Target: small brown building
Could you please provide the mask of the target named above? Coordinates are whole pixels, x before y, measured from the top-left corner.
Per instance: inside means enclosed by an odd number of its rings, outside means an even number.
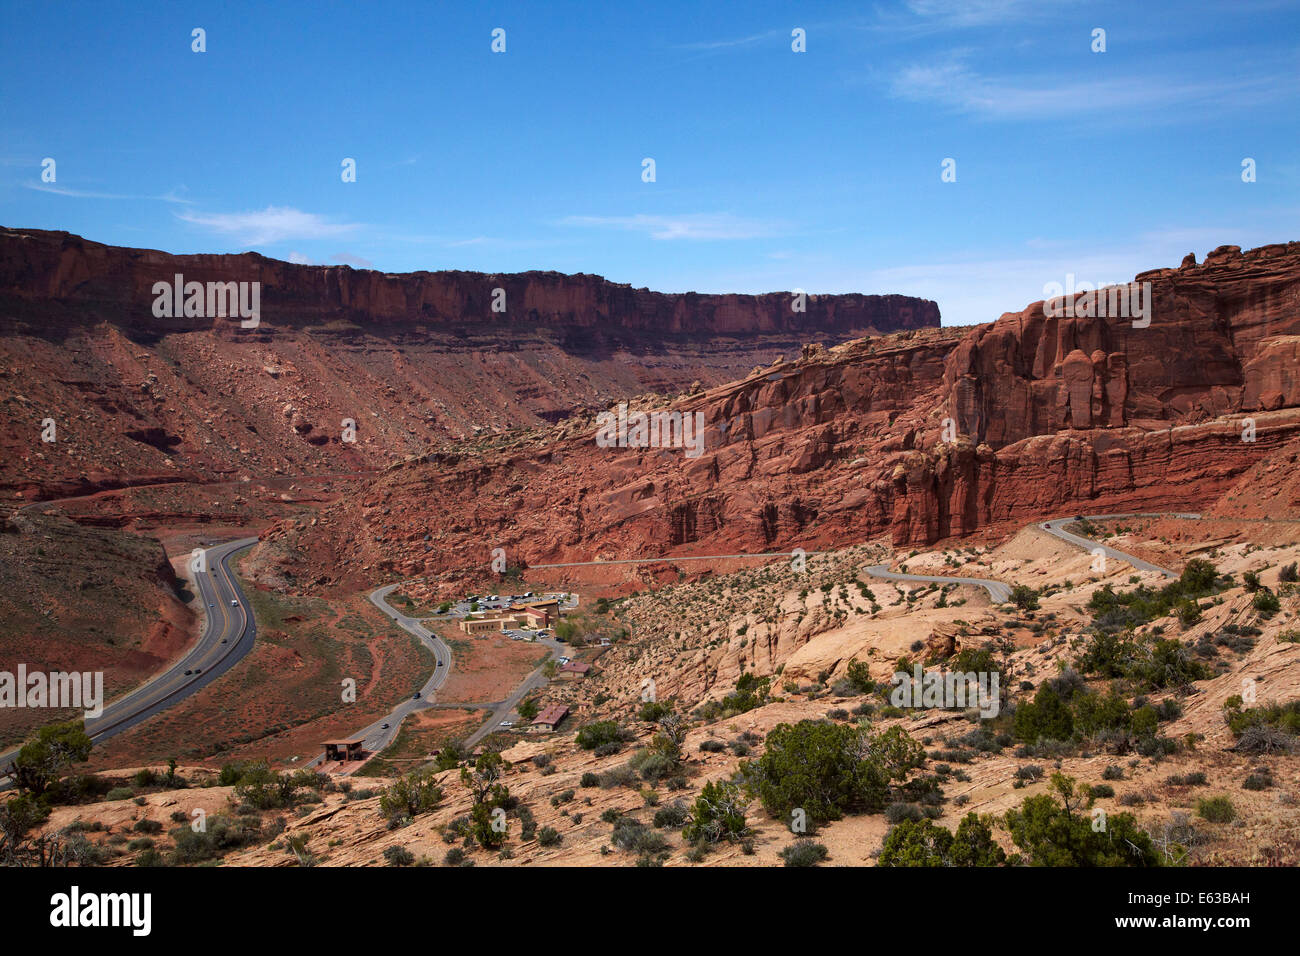
[[[558,668],[557,674],[565,679],[579,679],[585,677],[591,669],[591,665],[587,663],[578,661],[571,661]]]
[[[547,732],[554,731],[562,720],[568,715],[569,709],[566,705],[554,704],[549,706],[538,715],[531,723],[530,731],[537,732]]]
[[[349,762],[362,760],[364,756],[363,746],[365,738],[356,738],[343,740],[333,740],[324,742],[325,756],[327,761]]]

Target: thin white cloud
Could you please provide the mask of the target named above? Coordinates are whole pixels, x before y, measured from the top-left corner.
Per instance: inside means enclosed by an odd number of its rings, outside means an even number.
[[[682,44],[678,45],[677,49],[696,51],[714,51],[750,47],[778,37],[789,37],[789,31],[773,30],[738,38],[709,41],[700,41]]]
[[[218,214],[178,213],[178,218],[221,234],[233,236],[246,246],[270,244],[288,240],[308,240],[332,238],[348,234],[359,228],[359,224],[329,222],[324,217],[289,207],[268,206],[265,210],[247,212]]]
[[[134,195],[106,193],[73,189],[55,184],[43,183],[23,183],[24,187],[36,191],[73,198],[107,199],[111,200],[158,201],[176,204],[189,205],[193,202],[176,195],[174,190],[168,193],[160,195]]]
[[[1260,75],[1229,80],[1224,77],[1211,81],[1181,80],[1167,77],[1119,76],[1098,80],[1061,80],[1055,75],[1028,76],[1011,79],[996,78],[975,72],[958,59],[934,65],[907,66],[892,80],[892,93],[900,99],[944,105],[959,112],[1006,120],[1045,118],[1072,120],[1083,114],[1110,113],[1118,117],[1130,116],[1144,110],[1172,111],[1174,107],[1209,109],[1238,108],[1242,102],[1288,95],[1288,84],[1278,82],[1277,77]]]
[[[773,235],[775,231],[772,225],[725,214],[691,214],[679,216],[648,215],[642,214],[631,216],[568,216],[560,222],[564,225],[609,228],[640,233],[656,240],[722,240],[759,238]]]
[[[1010,21],[1021,21],[1030,16],[1041,16],[1071,4],[1044,0],[909,0],[906,7],[916,16],[952,28],[982,26]]]

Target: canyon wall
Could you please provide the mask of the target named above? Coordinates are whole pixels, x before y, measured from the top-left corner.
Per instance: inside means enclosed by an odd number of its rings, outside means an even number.
[[[255,254],[174,256],[155,251],[110,247],[64,233],[0,229],[0,498],[32,500],[142,483],[365,472],[479,436],[552,423],[623,397],[652,393],[677,394],[734,380],[812,341],[831,344],[867,334],[940,324],[934,302],[897,295],[812,296],[804,313],[792,312],[788,295],[668,295],[611,283],[595,276],[534,273],[495,276],[458,272],[400,274],[287,264]],[[237,318],[155,318],[153,286],[180,273],[187,282],[262,282],[260,324],[244,330]],[[506,313],[490,311],[494,288],[506,289]],[[56,424],[57,442],[40,440],[46,420]]]
[[[884,534],[902,547],[1068,513],[1194,508],[1211,502],[1300,433],[1300,395],[1293,356],[1299,330],[1300,243],[1241,252],[1234,247],[1219,248],[1202,264],[1146,273],[1156,304],[1148,328],[1117,317],[1049,319],[1041,302],[977,328],[912,330],[826,349],[810,345],[799,360],[759,369],[741,380],[677,400],[670,410],[702,417],[704,451],[694,458],[677,448],[599,448],[594,420],[574,418],[545,436],[408,461],[377,478],[367,493],[303,523],[285,522],[257,550],[266,579],[285,586],[312,586],[418,575],[448,579],[486,569],[492,547],[504,547],[511,564],[838,547]]]
[[[239,255],[173,255],[158,251],[108,246],[65,233],[0,228],[0,292],[31,299],[51,299],[116,307],[121,322],[171,332],[213,327],[220,320],[193,318],[157,319],[152,315],[153,285],[182,273],[186,282],[260,281],[262,321],[268,328],[295,327],[341,319],[380,328],[548,326],[568,332],[579,349],[589,335],[627,341],[680,336],[743,336],[759,334],[827,332],[847,337],[940,325],[936,303],[902,295],[808,295],[805,311],[795,312],[788,292],[753,295],[667,294],[610,282],[598,276],[537,272],[495,275],[457,271],[390,274],[341,266],[296,265],[251,253]],[[495,289],[505,290],[504,313],[492,310]]]

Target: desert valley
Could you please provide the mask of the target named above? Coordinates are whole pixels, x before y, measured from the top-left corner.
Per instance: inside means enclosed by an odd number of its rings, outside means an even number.
[[[442,925],[483,915],[507,946],[562,921],[621,942],[694,903],[693,944],[809,926],[849,894],[874,928],[914,947],[1035,937],[1177,939],[1282,932],[1300,847],[1300,170],[1296,160],[1298,6],[1261,0],[1136,4],[1097,0],[911,0],[717,3],[187,2],[55,3],[6,9],[0,149],[0,900],[11,945],[368,945],[393,928],[408,946],[446,945]]]
[[[0,731],[28,819],[10,802],[6,860],[132,865],[734,865],[1295,865],[1300,856],[1299,671],[1300,242],[1244,251],[1229,245],[1134,277],[1152,284],[1150,325],[1029,305],[980,327],[941,328],[935,303],[901,296],[815,296],[796,312],[790,296],[669,296],[613,285],[593,276],[370,273],[239,256],[181,256],[104,246],[66,234],[7,228],[0,237],[4,406],[3,660],[35,672],[102,672],[108,709],[84,724],[95,746],[80,746],[76,710],[6,709]],[[236,317],[157,319],[147,309],[153,279],[175,274],[261,283],[261,323],[245,331]],[[699,454],[662,442],[601,447],[597,419],[622,404],[624,421],[701,422]],[[1092,837],[1060,846],[1051,828],[1076,825]],[[506,289],[507,312],[490,311],[494,288]]]

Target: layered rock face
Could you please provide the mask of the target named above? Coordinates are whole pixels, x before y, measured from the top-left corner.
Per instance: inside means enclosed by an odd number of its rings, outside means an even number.
[[[960,432],[998,448],[1028,437],[1063,430],[1189,424],[1224,415],[1300,406],[1300,274],[1300,242],[1262,247],[1243,255],[1237,246],[1219,247],[1200,265],[1188,260],[1178,269],[1159,269],[1139,275],[1135,281],[1151,283],[1152,307],[1147,326],[1123,317],[1050,317],[1041,301],[979,329],[958,349],[945,376],[948,409]]]
[[[572,333],[574,348],[592,347],[601,339],[639,341],[646,332],[656,341],[664,337],[826,332],[848,336],[939,326],[939,310],[934,302],[898,295],[808,295],[803,311],[795,311],[790,294],[738,295],[665,294],[606,281],[599,276],[536,272],[496,275],[455,271],[388,274],[344,266],[322,267],[291,264],[257,255],[179,255],[102,245],[66,233],[5,229],[0,230],[0,292],[31,299],[50,299],[117,306],[119,323],[171,332],[213,327],[217,321],[200,317],[157,319],[152,315],[153,285],[182,273],[186,282],[261,282],[262,323],[269,329],[310,325],[336,318],[387,327],[451,326],[548,326]]]
[[[382,475],[363,498],[328,510],[310,525],[286,523],[268,535],[258,553],[263,572],[276,583],[312,586],[346,580],[358,584],[387,575],[448,577],[487,568],[491,548],[505,548],[510,564],[839,547],[887,533],[896,545],[933,543],[941,538],[1083,511],[1184,509],[1212,502],[1254,465],[1300,434],[1300,407],[1290,349],[1299,329],[1300,243],[1239,253],[1233,246],[1214,251],[1204,264],[1148,273],[1154,304],[1151,324],[1138,330],[1127,317],[1049,319],[1041,303],[971,330],[921,330],[806,352],[801,360],[758,370],[743,380],[677,401],[670,411],[702,416],[704,449],[694,458],[679,448],[600,447],[590,418],[501,446],[411,461]]]
[[[5,229],[0,241],[0,496],[32,499],[147,482],[366,472],[478,435],[555,422],[623,396],[652,392],[673,394],[732,381],[812,340],[833,343],[858,336],[940,323],[936,304],[907,296],[810,296],[805,313],[792,311],[790,296],[667,295],[610,283],[595,276],[536,273],[494,276],[455,272],[390,275],[341,267],[298,266],[251,254],[182,256],[102,245],[63,233]],[[242,328],[240,318],[156,317],[154,283],[172,283],[179,273],[185,283],[260,282],[260,321],[256,328]],[[504,289],[505,313],[492,312],[494,289]],[[40,439],[47,419],[56,425],[56,442]]]

